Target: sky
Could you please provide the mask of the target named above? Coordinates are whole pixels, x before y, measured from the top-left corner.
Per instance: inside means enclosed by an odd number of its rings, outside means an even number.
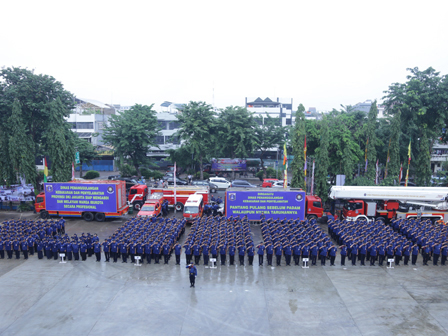
[[[34,69],[35,73],[51,75],[77,97],[94,99],[107,104],[153,104],[158,111],[162,102],[186,103],[201,100],[220,108],[232,105],[245,105],[245,98],[292,98],[294,110],[301,102],[306,108],[315,107],[320,111],[327,111],[345,105],[352,105],[369,99],[381,101],[384,91],[394,82],[406,82],[407,68],[419,67],[421,71],[431,66],[443,75],[448,74],[448,1],[247,1],[184,1],[27,1],[15,0],[2,3],[0,26],[0,67],[18,67]]]

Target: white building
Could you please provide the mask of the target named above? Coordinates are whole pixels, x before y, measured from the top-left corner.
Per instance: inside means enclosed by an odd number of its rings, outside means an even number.
[[[177,118],[175,113],[161,112],[157,114],[157,118],[159,125],[162,128],[160,132],[162,134],[156,137],[156,141],[159,147],[150,147],[148,152],[148,156],[153,157],[169,157],[167,150],[172,149],[178,149],[180,146],[180,139],[174,135],[178,130],[180,125]]]
[[[442,163],[448,161],[448,144],[443,144],[436,142],[433,147],[431,155],[431,169],[433,173],[435,173],[440,170],[442,170]]]
[[[274,101],[269,98],[265,98],[264,100],[259,97],[255,99],[246,97],[245,102],[245,106],[248,111],[255,113],[256,116],[259,116],[264,118],[268,115],[273,118],[280,117],[282,126],[293,125],[295,118],[292,111],[293,99],[284,99],[276,98]]]

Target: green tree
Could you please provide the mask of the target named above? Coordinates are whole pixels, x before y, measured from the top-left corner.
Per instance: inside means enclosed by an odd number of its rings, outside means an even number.
[[[448,123],[448,79],[447,75],[442,76],[431,67],[421,72],[418,67],[406,69],[412,73],[407,76],[407,82],[403,83],[395,83],[390,85],[383,98],[387,114],[394,115],[401,110],[401,129],[404,139],[411,139],[412,149],[412,153],[418,153],[426,156],[426,150],[420,151],[418,138],[428,138],[431,144],[429,148],[432,148],[436,140],[443,135],[443,130]],[[402,158],[407,158],[408,140],[400,144],[400,153]],[[427,175],[417,177],[426,181],[430,178],[430,170],[424,169],[417,174],[423,173]]]
[[[292,140],[292,151],[294,158],[292,164],[292,175],[291,186],[295,188],[305,188],[304,171],[304,166],[305,162],[304,155],[305,127],[305,117],[304,113],[305,109],[301,103],[297,108],[294,127],[290,136]]]
[[[84,139],[76,137],[75,140],[75,151],[79,151],[79,156],[80,162],[77,166],[81,167],[80,168],[80,175],[78,176],[82,177],[83,175],[83,168],[82,168],[84,163],[88,165],[90,165],[95,158],[97,157],[97,152],[96,154],[95,148],[91,143]]]
[[[330,162],[328,157],[329,139],[329,133],[328,120],[325,116],[321,123],[320,132],[321,136],[317,155],[316,170],[316,174],[315,178],[316,184],[316,194],[320,196],[325,203],[327,199],[328,184],[327,183],[328,170]]]
[[[23,174],[26,178],[27,182],[31,183],[37,187],[36,183],[37,173],[35,162],[33,146],[30,135],[26,133],[25,127],[22,116],[21,105],[17,98],[15,99],[12,108],[12,114],[9,120],[10,133],[9,144],[9,154],[12,166],[15,172],[22,175]]]
[[[374,101],[371,106],[370,110],[368,114],[368,120],[366,126],[366,139],[367,137],[366,146],[366,151],[368,164],[367,168],[367,172],[365,173],[365,177],[370,180],[374,181],[376,173],[376,168],[377,154],[376,150],[377,140],[376,136],[377,120],[378,111],[376,101]]]
[[[129,161],[136,170],[139,179],[141,176],[140,166],[150,161],[147,156],[148,148],[152,146],[157,148],[156,138],[159,134],[161,129],[157,121],[156,111],[153,110],[153,106],[135,104],[129,110],[125,111],[119,115],[112,115],[109,119],[109,125],[105,127],[103,137],[104,142],[114,147],[115,155]]]
[[[190,101],[187,105],[185,105],[181,114],[176,115],[180,123],[180,127],[176,134],[185,141],[184,145],[189,147],[193,154],[194,158],[199,159],[200,177],[203,180],[203,160],[209,156],[214,148],[214,140],[217,134],[216,129],[216,116],[211,105],[201,102]]]
[[[422,131],[422,136],[419,141],[419,151],[417,159],[416,168],[417,166],[416,173],[416,184],[419,186],[431,186],[431,162],[430,164],[431,156],[431,143],[427,137],[427,133],[424,128]]]
[[[263,178],[266,178],[266,171],[264,163],[264,156],[267,151],[273,148],[277,148],[280,144],[284,142],[285,128],[281,126],[280,119],[279,117],[274,118],[267,115],[264,117],[256,117],[257,122],[257,126],[255,128],[255,136],[256,140],[255,145],[255,149],[260,152],[260,160],[261,166],[263,173]]]
[[[60,144],[47,137],[49,127],[62,127],[62,129],[54,131],[64,133],[64,138],[69,136],[64,118],[68,116],[74,105],[74,98],[71,93],[65,90],[60,82],[55,81],[53,77],[45,75],[36,75],[33,71],[14,67],[0,70],[0,147],[2,154],[0,161],[0,176],[9,183],[13,182],[17,173],[23,174],[24,172],[14,170],[18,167],[13,167],[10,149],[15,149],[9,144],[11,137],[17,141],[17,133],[12,134],[9,125],[10,117],[16,124],[20,121],[22,136],[28,143],[28,151],[32,152],[28,165],[29,167],[32,160],[34,166],[34,156],[40,154],[49,154],[48,149],[55,153]],[[13,106],[16,99],[20,102],[21,112],[19,117],[16,107],[13,117]],[[52,106],[56,103],[63,108],[58,111],[56,116],[51,114],[56,111]],[[27,177],[28,181],[38,174],[28,172]],[[59,176],[67,173],[59,172],[52,169],[54,175]],[[68,169],[63,165],[56,165],[57,169]],[[52,162],[56,162],[56,158],[50,157]],[[66,156],[71,154],[65,151]],[[64,161],[69,159],[64,157]],[[67,171],[70,172],[70,166]]]
[[[225,157],[229,157],[233,159],[238,158],[247,158],[252,154],[256,141],[255,131],[257,124],[252,113],[245,108],[237,106],[229,106],[222,110],[218,116],[216,125],[217,133],[215,142],[224,154]],[[232,172],[233,178],[234,178],[236,172]]]
[[[390,185],[395,185],[396,181],[400,184],[400,181],[398,181],[400,167],[400,141],[401,131],[400,127],[401,119],[401,112],[398,110],[396,114],[393,117],[391,122],[390,133],[389,161],[387,164],[387,176],[384,180],[382,184],[392,186]]]

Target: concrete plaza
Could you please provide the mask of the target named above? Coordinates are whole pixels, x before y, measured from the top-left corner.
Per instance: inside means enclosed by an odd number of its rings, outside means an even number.
[[[84,262],[69,261],[63,265],[53,260],[39,260],[35,254],[28,260],[0,260],[0,335],[255,335],[448,335],[448,267],[421,266],[421,256],[416,267],[402,266],[391,269],[384,267],[339,266],[339,256],[336,261],[338,266],[317,266],[304,269],[298,266],[259,267],[256,256],[253,266],[219,266],[215,269],[198,266],[197,288],[190,288],[183,254],[180,266],[176,266],[172,257],[169,265],[144,264],[140,267],[129,264],[104,262],[96,263],[93,257]],[[67,234],[98,233],[102,239],[110,235],[123,221],[101,223],[67,220]],[[258,243],[260,234],[258,227],[253,227],[254,241]]]

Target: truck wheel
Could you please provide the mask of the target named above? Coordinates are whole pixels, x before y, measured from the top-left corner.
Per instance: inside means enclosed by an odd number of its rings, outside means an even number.
[[[140,211],[141,208],[143,204],[141,201],[136,201],[138,202],[134,202],[133,205],[134,209],[138,211]]]
[[[95,220],[99,222],[103,222],[105,219],[106,218],[104,213],[96,213],[95,216]]]
[[[317,216],[315,215],[310,215],[306,217],[308,218],[307,219],[310,221],[314,219],[318,220],[317,219]]]
[[[84,220],[87,221],[91,221],[95,218],[94,217],[93,213],[89,212],[85,212],[83,215]]]
[[[43,219],[48,219],[49,217],[49,213],[46,211],[41,211],[40,214],[40,218]]]
[[[211,189],[211,193],[216,193],[218,191],[215,189]]]
[[[383,217],[379,217],[375,220],[381,222],[383,224],[387,223],[386,222],[385,218]]]
[[[175,206],[175,209],[178,211],[182,211],[184,206],[181,202],[177,202]]]

